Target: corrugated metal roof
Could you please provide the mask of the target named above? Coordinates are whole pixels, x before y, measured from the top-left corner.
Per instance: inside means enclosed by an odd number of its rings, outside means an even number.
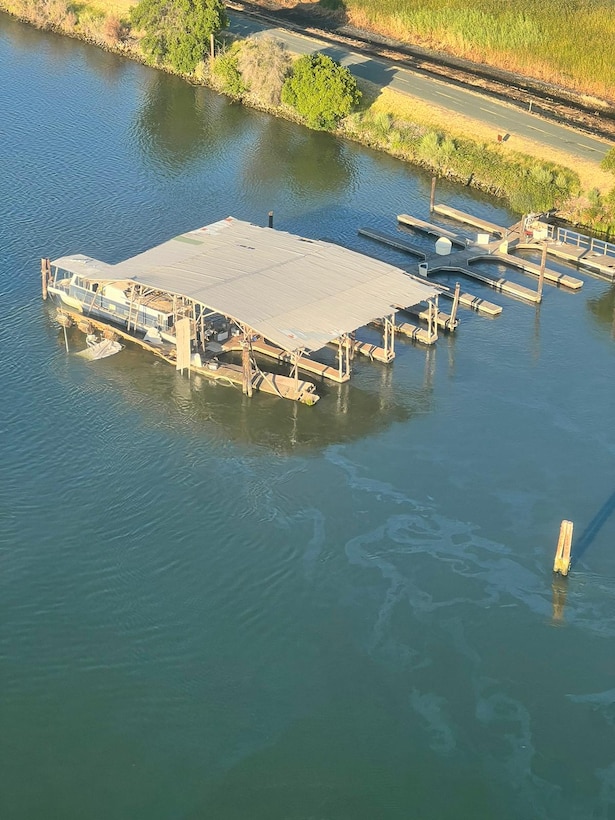
[[[248,326],[285,350],[317,350],[343,333],[353,331],[373,320],[390,314],[397,308],[415,305],[435,295],[437,289],[410,276],[397,267],[325,241],[308,239],[229,218],[179,236],[121,263],[109,265],[81,256],[64,257],[51,263],[64,270],[85,276],[129,280],[178,295],[183,295]]]

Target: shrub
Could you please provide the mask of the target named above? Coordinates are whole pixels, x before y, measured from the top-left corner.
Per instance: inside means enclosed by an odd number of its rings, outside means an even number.
[[[601,167],[603,170],[615,173],[615,146],[611,147],[601,162]]]
[[[78,23],[78,27],[81,34],[87,39],[97,41],[103,39],[102,31],[104,24],[104,13],[87,8],[79,14]]]
[[[291,60],[283,45],[270,37],[258,38],[250,37],[243,43],[238,56],[238,66],[243,82],[252,95],[260,102],[268,106],[279,107],[281,100],[282,87],[291,67]]]
[[[291,74],[286,80],[282,89],[282,101],[293,108],[302,116],[309,127],[319,130],[327,130],[335,128],[341,118],[348,115],[357,104],[361,97],[356,81],[347,69],[327,56],[317,53],[299,58],[294,65]]]
[[[212,70],[212,75],[217,86],[223,93],[235,98],[241,98],[245,93],[247,89],[238,67],[240,46],[236,42],[228,49],[220,53],[214,60]]]
[[[111,45],[117,44],[123,39],[124,33],[122,24],[118,17],[114,15],[110,15],[106,19],[103,26],[103,36],[106,42]]]

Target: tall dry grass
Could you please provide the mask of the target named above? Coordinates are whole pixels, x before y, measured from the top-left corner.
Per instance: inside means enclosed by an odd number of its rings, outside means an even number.
[[[373,28],[403,41],[449,52],[458,56],[508,69],[580,91],[615,100],[615,3],[611,0],[527,0],[523,2],[511,0],[434,0],[345,0],[349,19],[358,26]]]

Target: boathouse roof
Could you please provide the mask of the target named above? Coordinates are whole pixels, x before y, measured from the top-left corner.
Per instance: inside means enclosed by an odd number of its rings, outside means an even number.
[[[287,351],[319,349],[344,333],[351,332],[373,320],[389,315],[398,308],[416,305],[436,294],[438,289],[412,277],[397,267],[325,241],[309,239],[228,217],[220,221],[178,236],[130,259],[111,265],[83,256],[64,257],[51,263],[63,270],[90,278],[113,280],[131,280],[146,286],[189,298],[242,323]]]

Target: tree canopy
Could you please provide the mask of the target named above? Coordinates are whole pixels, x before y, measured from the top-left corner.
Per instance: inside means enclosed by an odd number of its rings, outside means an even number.
[[[190,74],[208,53],[211,33],[216,35],[229,24],[223,0],[140,0],[131,13],[131,23],[146,33],[142,41],[143,50],[157,63],[167,62],[178,71]]]
[[[356,80],[347,69],[326,55],[318,53],[304,56],[295,61],[291,74],[286,80],[282,89],[282,101],[294,108],[303,117],[309,127],[320,130],[326,130],[334,128],[341,118],[348,115],[361,98],[361,93],[357,87]]]

